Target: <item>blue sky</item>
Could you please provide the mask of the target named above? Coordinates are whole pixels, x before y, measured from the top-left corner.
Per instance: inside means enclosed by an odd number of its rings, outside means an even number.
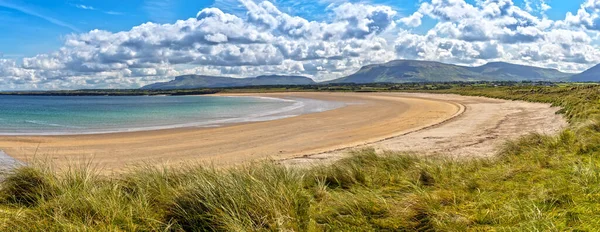
[[[396,59],[420,59],[467,65],[478,65],[492,61],[503,61],[558,69],[567,72],[578,72],[600,62],[599,36],[600,24],[600,0],[363,0],[359,1],[319,0],[315,1],[251,0],[188,1],[180,0],[69,0],[65,1],[39,0],[0,0],[0,89],[42,89],[94,87],[119,88],[136,87],[156,81],[168,80],[181,74],[204,74],[240,77],[264,74],[303,74],[317,80],[327,80],[352,73],[364,65]]]
[[[75,0],[68,1],[42,0],[0,0],[0,30],[3,34],[0,38],[0,53],[9,58],[32,56],[37,54],[50,52],[57,49],[62,45],[64,35],[98,29],[115,32],[128,30],[135,26],[145,22],[172,23],[179,19],[186,19],[195,16],[198,11],[204,8],[215,6],[228,10],[233,13],[244,14],[245,12],[237,1],[220,1],[188,0]],[[309,19],[323,19],[326,7],[334,1],[307,2],[297,1],[278,1],[281,10]],[[582,2],[576,1],[553,0],[547,2],[553,5],[546,15],[551,19],[563,19],[567,11],[576,12]],[[415,11],[418,7],[418,0],[393,1],[389,0],[369,2],[373,4],[379,4],[391,6],[402,14],[408,14]],[[47,19],[54,19],[71,26],[59,25]],[[426,30],[434,25],[433,21],[424,26],[422,30]],[[524,0],[515,0],[516,5],[525,5]],[[470,0],[466,2],[474,3],[474,0]]]
[[[85,1],[75,0],[69,1],[37,0],[0,0],[0,30],[3,34],[0,38],[0,52],[8,56],[31,56],[41,53],[53,51],[61,46],[64,35],[98,29],[106,30],[114,32],[128,30],[137,25],[147,22],[167,23],[174,22],[178,19],[186,19],[195,16],[198,11],[213,4],[213,1],[176,1],[114,0],[92,1]],[[51,19],[61,22],[70,26],[55,24]]]

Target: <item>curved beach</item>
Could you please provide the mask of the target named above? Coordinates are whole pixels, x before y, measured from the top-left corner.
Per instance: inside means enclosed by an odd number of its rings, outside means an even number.
[[[73,162],[92,160],[108,170],[117,170],[130,165],[143,163],[156,164],[175,164],[184,162],[211,162],[217,165],[228,165],[266,158],[284,159],[325,152],[378,141],[440,123],[460,113],[463,108],[458,103],[436,99],[373,93],[273,93],[269,94],[250,94],[254,96],[311,98],[322,100],[344,102],[347,106],[328,111],[269,121],[242,123],[213,128],[186,128],[133,132],[87,135],[41,136],[0,136],[0,148],[12,157],[25,162],[32,159],[49,160],[59,167]]]

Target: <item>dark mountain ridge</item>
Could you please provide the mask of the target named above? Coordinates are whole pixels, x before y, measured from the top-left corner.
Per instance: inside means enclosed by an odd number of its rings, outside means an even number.
[[[382,82],[395,83],[418,82],[436,82],[459,81],[563,81],[573,74],[563,73],[555,69],[542,68],[501,62],[494,62],[475,67],[462,66],[431,61],[403,60],[395,60],[382,64],[367,65],[354,74],[338,79],[327,82],[330,83],[378,83]]]
[[[301,76],[267,75],[245,78],[235,78],[218,76],[190,75],[179,76],[171,81],[152,84],[142,87],[142,89],[185,89],[254,86],[277,85],[304,85],[338,83],[396,83],[419,82],[447,82],[496,81],[547,81],[551,82],[564,81],[600,81],[600,64],[580,74],[565,73],[554,69],[514,64],[503,62],[491,62],[481,66],[471,67],[431,61],[409,60],[395,60],[381,64],[373,64],[364,66],[355,73],[338,79],[318,83],[307,77]]]
[[[173,81],[155,83],[142,87],[142,89],[183,89],[206,88],[233,87],[270,85],[302,85],[317,84],[313,80],[307,77],[301,76],[266,75],[256,77],[242,78],[236,78],[216,76],[194,75],[185,75],[183,76],[177,76]]]
[[[600,82],[600,64],[597,65],[581,73],[571,76],[570,81],[575,82]]]
[[[476,67],[469,67],[470,70],[484,75],[496,77],[506,81],[520,81],[524,80],[531,81],[563,81],[573,74],[565,73],[559,71],[555,69],[545,68],[530,66],[514,64],[503,62],[491,62],[484,65]]]

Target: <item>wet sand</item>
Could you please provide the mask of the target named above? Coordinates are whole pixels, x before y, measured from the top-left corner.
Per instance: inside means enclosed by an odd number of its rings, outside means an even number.
[[[182,128],[150,131],[87,135],[41,136],[0,136],[0,150],[21,161],[44,160],[62,168],[71,163],[91,160],[107,171],[121,170],[126,167],[143,163],[176,165],[181,163],[200,162],[210,162],[216,165],[231,165],[261,159],[289,159],[369,144],[439,124],[461,114],[464,108],[461,104],[450,100],[434,99],[418,96],[381,93],[273,93],[269,94],[250,94],[254,96],[311,98],[322,100],[345,102],[346,106],[325,112],[306,114],[294,117],[269,121],[242,123],[213,128]]]

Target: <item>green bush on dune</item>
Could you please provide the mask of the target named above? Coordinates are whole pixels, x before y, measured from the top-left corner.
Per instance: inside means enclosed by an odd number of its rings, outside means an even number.
[[[25,231],[262,231],[282,230],[305,231],[331,231],[383,230],[394,231],[533,230],[595,230],[600,227],[600,146],[600,88],[593,86],[574,87],[463,87],[442,91],[464,94],[552,103],[562,108],[572,126],[555,136],[531,135],[507,143],[497,157],[490,159],[452,160],[441,157],[421,157],[391,152],[377,154],[371,149],[356,151],[349,157],[329,166],[321,166],[308,169],[293,169],[270,163],[251,164],[226,170],[218,170],[200,165],[177,168],[140,167],[121,175],[108,177],[100,175],[92,165],[75,166],[67,171],[57,172],[39,165],[18,168],[7,176],[0,190],[0,230]]]

